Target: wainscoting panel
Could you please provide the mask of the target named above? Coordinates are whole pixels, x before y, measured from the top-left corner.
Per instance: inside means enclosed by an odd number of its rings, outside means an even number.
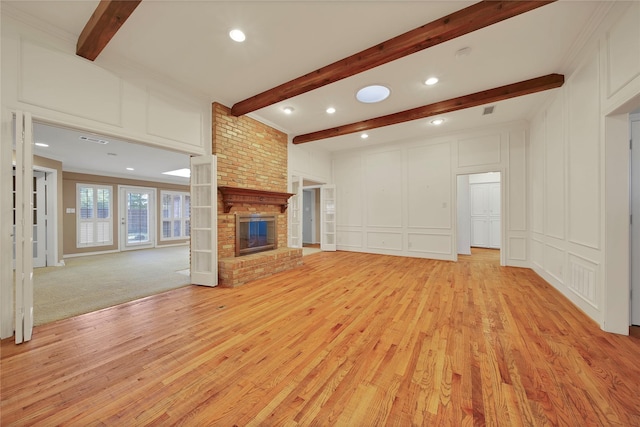
[[[544,261],[544,245],[542,241],[536,240],[535,238],[531,240],[532,256],[532,263],[541,269],[543,269]]]
[[[169,98],[155,91],[149,91],[148,98],[147,132],[152,135],[195,146],[199,146],[202,139],[203,118],[200,110],[195,106],[186,105],[185,103],[180,103],[174,98]]]
[[[77,57],[71,57],[67,54],[23,40],[21,44],[21,61],[19,65],[19,100],[33,105],[111,125],[121,126],[122,82],[118,77],[90,62]]]
[[[411,148],[407,150],[407,193],[408,227],[423,227],[447,229],[451,229],[451,162],[442,159],[449,159],[451,155],[450,143],[446,143],[429,145],[420,147]]]
[[[501,134],[492,135],[467,139],[458,140],[458,167],[462,167],[486,165],[500,164],[501,160]]]
[[[509,249],[508,258],[515,260],[524,261],[527,259],[527,255],[526,248],[527,244],[526,237],[509,237]]]
[[[452,253],[452,240],[450,235],[418,233],[408,233],[408,252],[414,252],[429,253],[444,254],[448,255]]]
[[[372,249],[393,250],[401,251],[403,246],[402,241],[402,233],[388,232],[367,232],[367,247]]]
[[[400,227],[402,223],[402,195],[400,190],[402,186],[402,154],[401,149],[367,154],[363,156],[363,162],[366,187],[365,207],[366,225],[373,227]]]
[[[596,263],[571,253],[569,255],[569,273],[568,288],[596,308],[598,308],[597,275],[599,265]]]
[[[617,92],[627,84],[640,75],[640,30],[637,23],[640,12],[640,2],[631,2],[630,10],[624,14],[620,21],[607,33],[606,40],[606,47],[608,66],[607,96],[610,97]]]
[[[504,215],[508,220],[508,231],[526,231],[527,218],[526,203],[527,199],[526,174],[527,170],[526,163],[526,136],[525,131],[514,131],[509,133],[509,154],[508,185],[508,215]]]
[[[363,225],[363,215],[364,193],[362,181],[362,163],[360,157],[355,157],[346,156],[342,157],[335,157],[332,161],[333,177],[336,184],[337,208],[336,214],[338,227],[359,227]],[[359,248],[362,242],[360,240]]]
[[[565,225],[564,221],[565,215],[565,146],[562,102],[564,97],[557,97],[546,112],[545,163],[545,225],[545,234],[563,240],[565,236]]]
[[[338,248],[342,247],[349,248],[363,248],[363,235],[362,231],[345,231],[338,229],[337,236],[337,242]]]
[[[548,274],[552,276],[562,284],[566,283],[565,282],[564,273],[565,257],[565,252],[561,249],[551,245],[545,243],[544,250],[544,268]]]
[[[596,56],[575,73],[566,85],[568,98],[569,122],[568,130],[569,134],[568,173],[569,241],[596,249],[600,249],[600,211],[601,207],[600,196],[600,124],[598,81],[599,81],[597,56]]]

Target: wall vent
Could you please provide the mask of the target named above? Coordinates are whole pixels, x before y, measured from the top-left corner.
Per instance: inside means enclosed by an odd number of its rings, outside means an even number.
[[[104,145],[109,143],[110,142],[102,139],[101,139],[83,136],[80,136],[79,139],[84,141],[93,142],[95,143]]]
[[[487,106],[489,107],[485,107],[483,111],[483,115],[488,115],[493,114],[495,107],[496,106]]]

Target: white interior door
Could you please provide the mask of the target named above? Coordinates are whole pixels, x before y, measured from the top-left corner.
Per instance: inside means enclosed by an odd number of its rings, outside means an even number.
[[[16,162],[16,206],[15,210],[16,220],[15,234],[16,248],[15,293],[15,343],[21,343],[31,340],[33,325],[33,220],[34,199],[33,194],[34,190],[33,163],[33,131],[31,113],[16,112],[14,121]]]
[[[47,264],[47,218],[46,188],[45,184],[46,180],[46,176],[45,172],[39,171],[33,171],[33,193],[32,198],[33,208],[33,267],[45,267]]]
[[[191,157],[191,218],[190,242],[191,246],[190,265],[191,280],[193,284],[209,286],[218,286],[217,267],[217,180],[216,157],[212,155]]]
[[[471,184],[470,189],[471,231],[471,246],[480,247],[489,247],[489,228],[488,213],[489,209],[488,204],[488,186],[485,184]]]
[[[301,248],[302,244],[303,230],[302,231],[303,205],[303,187],[302,189],[303,179],[299,176],[292,175],[291,180],[291,193],[293,193],[289,200],[288,207],[289,216],[288,220],[289,228],[288,233],[289,247],[296,248]]]
[[[631,158],[632,163],[631,172],[632,176],[631,191],[631,207],[632,211],[631,234],[631,293],[631,323],[634,325],[640,325],[640,120],[631,122],[631,131],[632,143]]]
[[[155,228],[156,204],[155,189],[136,187],[120,187],[120,215],[121,229],[120,233],[121,239],[120,250],[127,250],[147,248],[151,248],[155,246]]]
[[[315,243],[314,229],[315,203],[315,190],[303,190],[303,243]]]
[[[336,251],[337,242],[336,233],[336,190],[335,185],[322,185],[320,189],[321,193],[321,214],[322,218],[321,223],[321,250],[326,251]]]
[[[33,229],[32,233],[33,241],[33,267],[35,268],[47,266],[47,217],[45,173],[41,171],[33,171],[33,191],[32,195],[33,217]],[[14,214],[13,219],[13,250],[12,254],[13,266],[14,270],[16,266],[16,239],[15,241],[17,215],[16,208],[17,181],[16,176],[16,167],[13,168],[13,210]]]
[[[478,183],[470,185],[471,236],[471,246],[477,247],[496,248],[500,248],[500,243],[501,239],[500,232],[500,183]]]

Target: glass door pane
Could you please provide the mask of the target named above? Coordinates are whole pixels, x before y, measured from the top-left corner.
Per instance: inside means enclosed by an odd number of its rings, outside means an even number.
[[[154,227],[155,221],[154,213],[155,211],[154,196],[155,192],[151,189],[133,188],[128,188],[124,187],[122,191],[124,212],[121,213],[121,221],[123,228],[124,245],[123,249],[137,249],[149,247],[153,247],[155,243]]]

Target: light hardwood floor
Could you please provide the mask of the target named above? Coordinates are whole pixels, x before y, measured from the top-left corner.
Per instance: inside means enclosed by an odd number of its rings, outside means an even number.
[[[190,286],[96,312],[37,327],[32,342],[16,346],[9,340],[2,341],[0,425],[131,426],[135,425],[240,426],[368,426],[391,425],[462,426],[466,425],[539,426],[640,426],[640,338],[635,330],[630,337],[607,334],[530,270],[499,267],[496,252],[475,250],[476,256],[462,257],[458,263],[355,253],[319,253],[305,257],[304,267],[231,289]]]

